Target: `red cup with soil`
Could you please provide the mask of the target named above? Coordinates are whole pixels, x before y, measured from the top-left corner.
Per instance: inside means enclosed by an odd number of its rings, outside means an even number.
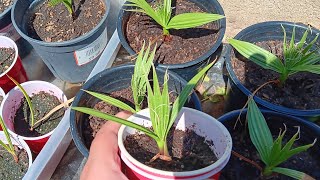
[[[183,107],[180,112],[173,127],[170,132],[167,140],[169,152],[171,153],[172,161],[165,161],[158,159],[152,162],[148,162],[158,153],[158,147],[155,141],[141,132],[123,125],[120,129],[118,135],[118,142],[121,158],[126,165],[125,171],[129,179],[141,179],[145,180],[154,179],[209,179],[207,178],[219,179],[220,172],[228,162],[231,155],[232,143],[231,137],[227,129],[219,121],[205,113],[189,108]],[[151,127],[151,122],[149,119],[149,109],[145,109],[133,115],[127,119],[146,127]]]
[[[307,150],[292,157],[280,165],[278,166],[297,170],[305,173],[316,179],[320,179],[320,158],[319,154],[320,148],[320,144],[319,140],[320,134],[320,127],[313,123],[300,118],[268,110],[260,109],[265,118],[272,135],[274,139],[278,137],[280,129],[286,129],[286,134],[283,139],[283,143],[289,141],[293,134],[297,133],[297,127],[300,127],[300,138],[294,143],[293,147],[295,147],[312,143],[316,137],[318,140],[315,145]],[[239,110],[232,111],[220,117],[218,120],[226,126],[232,136],[233,144],[233,148],[232,150],[250,160],[251,160],[264,169],[263,163],[260,158],[259,154],[250,139],[250,137],[245,124],[247,112],[247,109],[243,109],[242,114]],[[229,162],[220,175],[225,179],[264,179],[260,176],[261,172],[253,163],[249,163],[238,156],[232,155]],[[277,175],[271,179],[291,180],[292,178],[283,175],[275,174]],[[238,122],[236,128],[235,125],[240,113],[241,113],[240,120],[242,123]],[[284,127],[284,123],[286,127]]]
[[[11,140],[13,144],[18,157],[18,162],[15,162],[15,161],[12,155],[0,146],[0,153],[1,151],[0,162],[1,166],[0,171],[0,179],[22,179],[23,177],[31,166],[33,161],[31,151],[29,147],[25,141],[18,137],[11,137]],[[4,132],[0,131],[0,140],[6,144],[7,144],[7,140],[5,136]]]
[[[29,108],[22,93],[18,87],[14,87],[5,97],[2,103],[2,108],[1,113],[10,133],[14,135],[18,135],[21,139],[25,140],[30,147],[33,152],[39,153],[62,118],[64,114],[64,110],[63,108],[53,114],[47,119],[36,125],[32,131],[29,122],[31,121]],[[25,89],[31,100],[33,105],[34,111],[35,122],[36,122],[46,115],[52,109],[63,102],[67,101],[66,97],[62,90],[50,83],[42,81],[31,81],[20,84]]]
[[[0,36],[0,74],[0,87],[6,92],[10,91],[15,85],[6,75],[13,77],[17,82],[22,83],[28,80],[25,69],[24,68],[22,64],[22,62],[18,54],[18,50],[17,46],[15,42],[9,38],[4,36]]]
[[[136,55],[140,50],[144,41],[147,42],[150,40],[158,45],[158,46],[155,58],[160,67],[173,71],[188,81],[201,69],[210,62],[211,62],[220,56],[222,48],[222,42],[225,32],[226,26],[226,22],[225,18],[195,28],[183,29],[178,30],[170,29],[170,41],[165,41],[162,27],[148,16],[142,13],[126,11],[135,7],[129,6],[123,6],[119,13],[117,25],[117,30],[119,37],[121,43],[130,55]],[[172,1],[172,7],[174,7],[173,14],[178,14],[190,12],[203,12],[224,15],[224,12],[221,6],[217,0],[178,0],[176,1]]]

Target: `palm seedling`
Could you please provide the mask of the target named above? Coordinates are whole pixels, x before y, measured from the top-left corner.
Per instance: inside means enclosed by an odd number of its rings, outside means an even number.
[[[150,118],[152,125],[152,131],[148,128],[124,119],[119,118],[111,115],[106,114],[97,110],[85,107],[72,107],[72,109],[77,111],[101,118],[107,120],[109,120],[117,122],[136,129],[144,133],[149,136],[155,140],[157,144],[159,149],[159,153],[154,157],[166,160],[171,160],[168,149],[167,142],[167,138],[169,131],[173,125],[178,114],[182,107],[183,107],[189,96],[189,95],[197,83],[202,77],[205,73],[214,63],[209,64],[190,80],[179,95],[171,106],[169,99],[168,78],[168,73],[166,72],[164,76],[164,82],[161,90],[157,74],[154,65],[141,67],[144,63],[138,64],[135,65],[140,67],[137,67],[143,75],[144,81],[146,85],[147,91],[147,96],[148,106],[150,110]],[[97,98],[122,109],[130,111],[134,113],[137,112],[129,106],[122,102],[105,95],[92,92],[86,91]],[[147,54],[148,50],[144,56],[143,55],[144,52],[143,47],[138,56],[138,62]],[[150,66],[152,69],[152,83],[150,83],[147,72],[151,71],[150,70]],[[150,58],[153,58],[155,53],[155,49],[151,53]],[[138,99],[138,95],[136,93],[134,98]]]
[[[127,9],[127,11],[140,12],[147,14],[150,17],[160,25],[162,26],[163,30],[163,35],[169,35],[169,29],[184,29],[191,28],[199,26],[224,18],[224,16],[218,14],[206,13],[187,13],[179,14],[175,16],[172,17],[172,10],[171,3],[172,5],[172,0],[163,0],[163,3],[159,3],[154,9],[146,0],[126,0],[130,3],[124,5],[127,6],[136,7],[136,9]]]
[[[73,20],[75,16],[74,3],[73,5],[73,0],[50,0],[49,3],[50,6],[55,6],[61,3],[65,6],[70,14],[71,16],[72,14]]]
[[[0,124],[3,131],[5,135],[7,142],[7,144],[5,143],[1,140],[0,141],[0,145],[7,151],[12,155],[16,163],[17,161],[18,163],[18,157],[15,151],[13,144],[11,140],[10,134],[8,132],[7,127],[6,127],[4,122],[1,116],[0,117]]]
[[[282,60],[275,55],[270,52],[251,43],[234,39],[229,39],[229,43],[242,55],[253,62],[265,69],[269,69],[278,73],[281,87],[284,84],[288,77],[296,73],[304,71],[305,72],[309,72],[317,74],[320,74],[320,64],[319,66],[320,58],[318,48],[312,49],[317,41],[318,35],[309,43],[306,42],[310,29],[307,29],[298,43],[295,44],[295,27],[293,28],[292,35],[290,42],[287,45],[287,40],[285,28],[282,26],[283,31],[284,35],[283,44],[283,58]]]
[[[288,142],[284,144],[283,139],[286,132],[286,128],[282,133],[281,129],[277,138],[273,141],[272,135],[264,117],[257,106],[252,97],[249,99],[247,117],[249,132],[250,137],[252,142],[257,150],[259,154],[261,159],[265,165],[262,174],[265,176],[270,176],[273,172],[278,173],[297,179],[313,179],[308,175],[302,172],[292,169],[279,167],[279,165],[287,160],[291,157],[301,152],[305,151],[311,147],[316,143],[316,138],[313,143],[306,145],[293,148],[294,142],[298,140],[300,135],[300,130],[299,126],[297,131]]]

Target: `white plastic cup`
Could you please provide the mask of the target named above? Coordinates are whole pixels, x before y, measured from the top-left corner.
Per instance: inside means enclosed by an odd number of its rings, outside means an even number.
[[[21,101],[24,97],[23,94],[17,86],[7,93],[2,102],[1,107],[1,114],[8,129],[9,133],[24,140],[29,146],[32,151],[36,153],[39,153],[51,135],[55,131],[53,130],[48,133],[41,136],[35,137],[27,137],[16,134],[14,128],[14,119],[16,112],[20,106]],[[56,86],[48,82],[42,81],[30,81],[20,84],[26,91],[28,95],[32,97],[33,94],[37,94],[41,91],[48,93],[55,96],[62,102],[66,102],[67,100],[65,95],[62,90],[61,90]]]
[[[177,129],[184,131],[186,128],[191,129],[200,136],[205,137],[205,140],[212,141],[214,145],[210,147],[218,158],[216,162],[204,168],[192,171],[176,172],[165,171],[149,167],[139,162],[130,155],[125,148],[123,142],[127,136],[139,132],[132,128],[122,125],[118,133],[118,142],[121,158],[127,167],[125,171],[129,179],[141,179],[145,180],[150,179],[205,179],[209,178],[218,179],[221,171],[230,159],[232,147],[232,139],[230,134],[223,124],[207,114],[190,108],[183,107],[175,123]],[[129,117],[128,120],[147,127],[151,127],[151,122],[149,119],[149,109],[145,109]]]

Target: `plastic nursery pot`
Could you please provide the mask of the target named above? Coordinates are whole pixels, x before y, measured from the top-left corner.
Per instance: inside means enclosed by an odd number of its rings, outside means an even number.
[[[176,73],[188,81],[201,69],[210,62],[214,60],[220,56],[222,49],[222,41],[225,33],[226,27],[226,22],[225,18],[215,21],[219,30],[217,40],[207,52],[198,58],[186,63],[178,64],[159,64],[159,66],[163,68],[168,69]],[[131,12],[125,10],[133,7],[122,6],[122,11],[121,9],[118,17],[117,28],[119,38],[122,45],[127,51],[131,55],[135,55],[136,53],[131,47],[128,42],[126,38],[126,25],[131,14]],[[207,12],[215,13],[217,14],[224,15],[224,12],[221,6],[217,0],[187,0],[194,3],[202,9]],[[149,40],[144,40],[147,41]]]
[[[30,37],[26,29],[30,13],[36,6],[45,0],[29,0],[25,1],[17,1],[12,8],[12,21],[14,26],[19,34],[30,43],[54,75],[62,80],[72,83],[84,82],[89,75],[107,44],[107,32],[106,21],[110,6],[110,0],[102,0],[106,7],[106,11],[100,23],[93,29],[84,35],[68,41],[58,42],[46,42],[39,40]]]
[[[253,43],[258,42],[269,40],[278,40],[283,41],[283,31],[281,26],[282,24],[286,30],[288,40],[291,38],[292,32],[293,27],[295,27],[296,35],[296,40],[300,40],[303,34],[308,28],[306,25],[301,24],[297,24],[289,22],[279,21],[271,21],[257,24],[250,26],[243,30],[235,36],[235,39],[241,40]],[[227,107],[227,111],[229,111],[242,108],[246,101],[248,96],[252,93],[243,85],[237,77],[233,69],[231,58],[234,50],[231,45],[227,45],[226,50],[226,68],[228,72],[229,77],[228,88]],[[263,99],[259,97],[255,96],[254,99],[258,104],[269,109],[286,114],[303,117],[309,119],[319,119],[320,113],[320,109],[304,110],[294,109],[274,104]],[[316,29],[312,28],[312,33],[309,33],[307,40],[307,42],[311,42],[320,31]],[[320,44],[320,39],[318,39],[316,44]],[[247,70],[250,71],[250,69]]]
[[[87,90],[103,93],[109,93],[126,88],[131,86],[131,80],[134,70],[134,64],[128,64],[107,69],[99,73],[89,80],[83,85],[82,89]],[[84,134],[84,122],[90,120],[88,119],[89,115],[72,110],[71,109],[70,116],[70,127],[72,136],[76,146],[83,155],[83,156],[88,157],[89,153],[88,149],[90,148],[85,145]],[[79,91],[76,95],[74,102],[73,101],[72,106],[77,107],[94,107],[94,105],[101,101],[82,91]],[[169,79],[168,83],[169,87],[169,91],[174,92],[181,92],[182,88],[186,85],[186,81],[176,74],[172,72],[168,71],[169,75]],[[201,110],[201,104],[199,99],[195,92],[193,93],[188,101],[187,106],[192,106],[196,109]],[[159,78],[159,82],[163,84],[163,78],[165,71],[165,69],[157,67],[157,73]]]
[[[204,168],[198,170],[182,172],[175,172],[165,171],[149,167],[139,162],[130,155],[125,148],[123,142],[128,135],[134,134],[139,131],[132,128],[122,125],[118,133],[118,142],[121,158],[127,166],[125,171],[127,174],[128,179],[143,179],[141,180],[150,179],[209,179],[207,178],[219,179],[220,172],[228,162],[231,155],[232,143],[231,137],[227,129],[219,121],[207,114],[196,110],[183,107],[175,123],[177,129],[184,131],[188,128],[189,129],[195,131],[195,133],[205,138],[206,141],[214,143],[210,147],[217,157],[218,159],[216,162]],[[145,109],[133,115],[127,119],[146,127],[150,127],[151,125],[149,109]]]
[[[20,83],[24,82],[28,80],[25,69],[23,67],[21,59],[18,54],[18,50],[17,46],[15,42],[9,38],[4,36],[0,36],[0,48],[13,48],[15,51],[14,60],[13,62],[7,70],[0,75],[0,87],[6,92],[10,91],[16,85],[5,75],[8,75],[12,77],[17,81]]]
[[[16,136],[12,137],[11,136],[11,141],[13,145],[18,146],[18,147],[23,149],[27,152],[28,158],[28,169],[30,168],[33,162],[33,159],[31,151],[27,143],[22,139]],[[8,143],[5,135],[3,131],[0,131],[0,140],[6,144]]]
[[[295,144],[299,143],[299,146],[312,143],[316,137],[319,141],[320,133],[320,127],[309,121],[296,117],[268,110],[262,109],[260,110],[265,118],[271,132],[275,139],[279,134],[280,129],[285,130],[284,123],[286,126],[286,133],[284,137],[284,141],[290,139],[297,131],[297,127],[300,127],[300,133],[299,140],[296,141]],[[246,108],[242,113],[240,117],[242,123],[238,122],[236,127],[233,128],[240,113],[240,110],[232,111],[220,117],[218,120],[226,126],[232,136],[233,144],[233,151],[239,153],[247,158],[256,162],[261,165],[262,161],[256,161],[252,158],[259,158],[257,151],[251,141],[248,133],[243,133],[248,130],[245,126],[245,121],[247,112]],[[320,143],[318,140],[316,144],[305,152],[303,152],[304,156],[297,157],[297,155],[291,158],[286,162],[281,164],[280,167],[284,167],[302,171],[312,176],[316,179],[320,178],[320,158],[319,153],[320,147]],[[220,175],[225,179],[242,179],[246,177],[245,179],[258,179],[261,173],[257,168],[233,155],[232,155],[229,162]],[[310,160],[314,161],[317,165],[309,163]],[[282,177],[278,179],[287,179]]]
[[[19,53],[22,58],[26,55],[31,51],[31,45],[26,41],[22,38],[19,37],[21,37],[17,32],[14,27],[11,20],[11,13],[12,5],[9,7],[6,10],[0,14],[0,34],[1,36],[5,36],[10,38],[17,43],[17,47],[18,47],[20,53]]]
[[[22,139],[26,141],[30,148],[34,153],[39,153],[47,141],[50,137],[54,130],[48,133],[41,136],[35,137],[26,137],[15,133],[14,119],[16,112],[20,106],[21,101],[24,97],[22,93],[18,87],[13,88],[5,97],[1,105],[2,109],[1,110],[2,116],[8,129],[9,133]],[[59,101],[63,102],[68,101],[63,91],[54,85],[48,82],[42,81],[29,81],[21,84],[21,86],[26,90],[27,94],[31,97],[36,94],[42,91],[55,96],[59,99]]]

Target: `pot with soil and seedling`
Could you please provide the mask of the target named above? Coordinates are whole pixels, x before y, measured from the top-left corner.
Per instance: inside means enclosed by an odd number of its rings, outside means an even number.
[[[120,150],[120,155],[127,167],[124,171],[129,179],[186,179],[193,178],[204,179],[212,177],[218,179],[220,170],[226,165],[230,157],[232,145],[231,137],[229,133],[223,125],[212,117],[200,111],[183,107],[193,89],[209,68],[214,64],[210,63],[195,76],[191,79],[171,104],[168,85],[169,78],[167,71],[164,75],[162,85],[160,85],[155,67],[152,64],[151,81],[147,73],[143,73],[147,89],[145,97],[147,100],[148,108],[138,112],[131,108],[126,108],[128,105],[120,101],[115,102],[113,98],[99,93],[92,92],[88,92],[95,97],[112,104],[124,110],[130,111],[134,114],[128,120],[119,118],[88,107],[77,107],[73,106],[72,109],[77,111],[104,119],[114,121],[123,124],[118,133],[118,143]],[[139,72],[145,72],[150,70],[143,67]]]
[[[243,93],[248,96],[256,89],[260,88],[255,97],[255,101],[260,105],[279,112],[296,116],[301,116],[309,119],[313,118],[318,119],[320,112],[320,100],[319,87],[320,67],[319,63],[320,59],[320,53],[319,48],[320,42],[318,38],[319,31],[310,27],[286,22],[266,22],[251,26],[239,33],[235,38],[229,40],[230,46],[228,46],[228,51],[226,59],[226,66],[229,73],[231,87],[231,91],[238,92],[233,100],[237,101]],[[244,102],[231,103],[238,104],[237,109],[243,106]]]
[[[222,48],[221,44],[224,36],[226,24],[223,10],[218,1],[214,0],[205,1],[203,0],[176,0],[178,1],[164,0],[154,1],[150,4],[144,0],[127,0],[119,14],[117,28],[119,37],[122,45],[131,55],[135,55],[141,49],[143,41],[151,41],[152,44],[158,44],[157,48],[156,59],[159,66],[171,70],[175,72],[187,80],[189,80],[200,70],[211,61],[218,57]]]
[[[32,164],[32,155],[30,149],[26,143],[25,141],[20,138],[16,137],[11,137],[8,131],[2,118],[0,116],[0,127],[4,130],[0,132],[0,168],[0,179],[22,179],[25,174],[28,170]]]
[[[107,32],[106,21],[110,6],[110,0],[29,0],[27,1],[17,1],[12,9],[12,21],[19,34],[31,44],[51,71],[56,77],[68,82],[76,83],[85,81],[95,65],[107,43]]]
[[[136,111],[146,107],[146,102],[145,98],[146,86],[144,79],[143,72],[140,67],[145,65],[150,67],[154,57],[149,55],[149,48],[145,51],[141,51],[135,63],[137,65],[129,64],[107,69],[96,75],[85,83],[81,89],[86,90],[78,92],[73,103],[73,106],[82,106],[94,108],[99,111],[115,115],[115,114],[121,110],[115,106],[110,105],[94,97],[84,91],[91,91],[107,94],[122,101],[127,103],[130,107]],[[99,118],[75,111],[71,111],[70,116],[70,128],[75,143],[80,152],[87,158],[89,154],[88,150],[95,135],[105,122],[103,119]],[[187,83],[183,79],[173,72],[168,72],[169,76],[169,80],[168,82],[170,93],[170,98],[174,99],[181,90]],[[201,110],[201,106],[200,101],[196,94],[193,91],[185,106]],[[165,69],[157,67],[156,70],[161,77],[165,74]],[[162,83],[164,79],[159,77],[159,81]],[[90,118],[90,121],[86,120]]]
[[[4,36],[0,36],[0,87],[6,92],[10,91],[15,85],[6,75],[12,76],[14,78],[20,83],[24,82],[28,80],[25,69],[24,69],[23,65],[18,53],[18,49],[16,43],[12,40],[9,38]]]
[[[237,110],[226,114],[218,119],[227,127],[231,134],[233,142],[233,150],[231,158],[228,164],[220,175],[226,179],[241,179],[245,177],[249,179],[320,179],[320,155],[319,157],[320,144],[317,140],[320,136],[320,127],[311,122],[295,117],[268,110],[260,110],[251,97],[248,104],[248,110]]]
[[[30,147],[33,152],[39,153],[64,115],[65,109],[56,109],[56,107],[60,107],[63,103],[66,107],[69,102],[62,90],[50,83],[42,81],[29,81],[21,84],[14,82],[18,85],[8,93],[3,100],[1,113],[8,128],[10,133],[23,139]],[[12,81],[16,81],[13,78]]]

